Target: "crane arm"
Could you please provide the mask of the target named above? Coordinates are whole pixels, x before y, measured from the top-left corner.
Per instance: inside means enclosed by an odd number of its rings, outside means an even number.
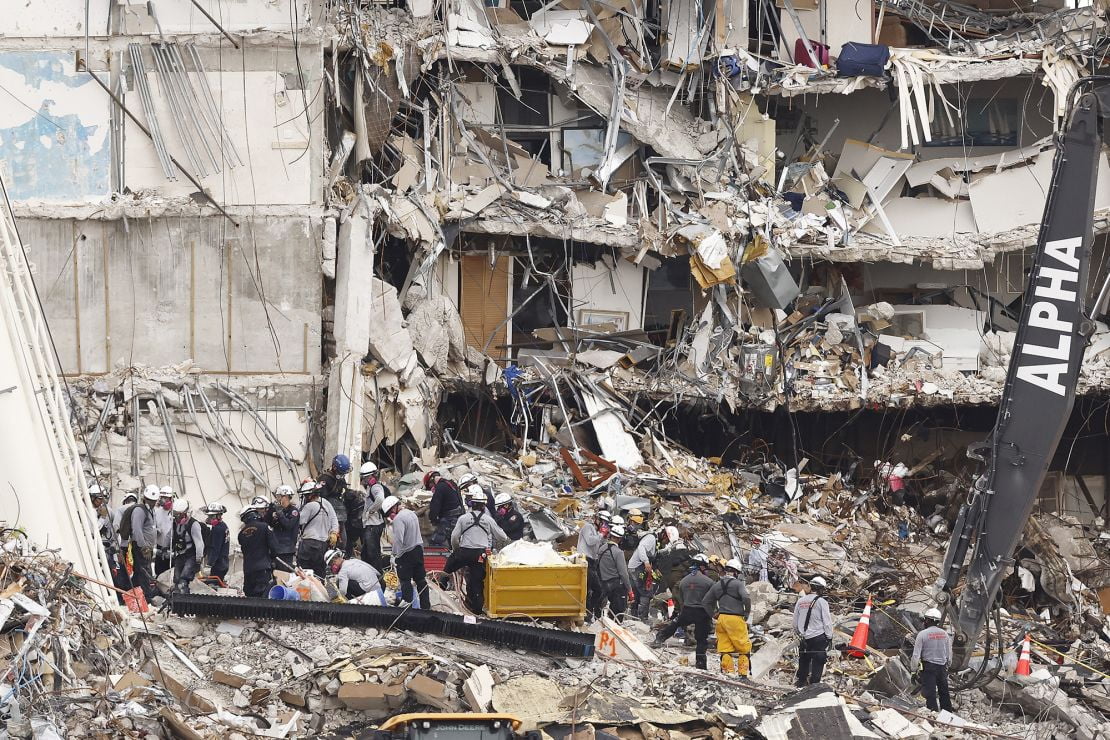
[[[1052,177],[996,423],[990,437],[971,454],[985,465],[957,519],[942,570],[942,596],[954,629],[954,667],[964,667],[984,629],[1002,581],[1014,564],[1014,553],[1073,407],[1081,364],[1094,325],[1084,306],[1089,267],[1096,182],[1102,150],[1102,124],[1110,109],[1110,77],[1094,76],[1081,79],[1070,92],[1067,120],[1057,138]],[[973,542],[974,549],[965,574],[962,567]],[[964,585],[955,599],[962,573]]]

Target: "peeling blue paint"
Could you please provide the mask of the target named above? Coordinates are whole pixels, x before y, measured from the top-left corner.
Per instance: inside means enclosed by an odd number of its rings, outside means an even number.
[[[107,139],[107,101],[87,95],[87,85],[96,85],[88,77],[74,72],[73,52],[0,52],[0,76],[4,89],[0,91],[4,113],[0,121],[22,120],[18,125],[0,126],[0,158],[3,162],[12,199],[62,202],[99,198],[109,192],[109,143]]]

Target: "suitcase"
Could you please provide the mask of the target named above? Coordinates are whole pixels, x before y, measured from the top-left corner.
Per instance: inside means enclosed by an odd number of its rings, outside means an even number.
[[[849,42],[844,44],[837,60],[838,75],[842,77],[869,76],[884,76],[890,53],[889,47],[880,45]]]
[[[809,43],[818,58],[816,62],[810,57],[803,40],[799,38],[795,41],[794,50],[794,60],[796,64],[800,64],[816,68],[827,67],[830,61],[829,46],[809,39]]]

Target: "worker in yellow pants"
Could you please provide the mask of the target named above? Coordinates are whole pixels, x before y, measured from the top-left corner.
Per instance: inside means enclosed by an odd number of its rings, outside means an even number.
[[[716,624],[717,650],[720,655],[722,673],[729,674],[734,672],[741,676],[748,676],[750,671],[750,663],[749,658],[752,646],[744,617],[736,614],[721,613],[718,618]],[[734,653],[736,657],[734,662]]]
[[[712,614],[719,611],[716,624],[717,650],[721,657],[721,669],[723,673],[735,673],[745,677],[749,675],[750,667],[749,657],[752,647],[745,618],[750,614],[750,600],[744,580],[740,577],[743,567],[738,559],[734,558],[725,563],[725,573],[706,594],[702,604],[707,613]]]

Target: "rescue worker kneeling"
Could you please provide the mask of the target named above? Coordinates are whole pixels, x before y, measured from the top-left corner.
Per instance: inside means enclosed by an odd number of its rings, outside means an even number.
[[[380,574],[375,568],[362,560],[345,558],[343,552],[337,548],[326,552],[325,559],[328,571],[332,574],[337,576],[337,587],[340,595],[350,599],[354,599],[369,594],[376,594],[380,605],[385,605],[385,598],[379,580]]]
[[[508,542],[509,538],[485,509],[487,499],[484,490],[476,483],[467,488],[467,502],[470,509],[457,520],[451,535],[452,552],[448,558],[444,570],[448,575],[466,567],[466,587],[465,606],[474,613],[481,614],[484,608],[484,587],[486,560],[496,546]]]
[[[725,574],[713,586],[702,601],[705,612],[711,615],[719,609],[716,625],[717,648],[720,658],[722,674],[735,672],[742,677],[748,677],[750,668],[750,655],[752,647],[746,622],[750,612],[751,602],[742,575],[744,569],[739,559],[733,558],[724,565]]]

